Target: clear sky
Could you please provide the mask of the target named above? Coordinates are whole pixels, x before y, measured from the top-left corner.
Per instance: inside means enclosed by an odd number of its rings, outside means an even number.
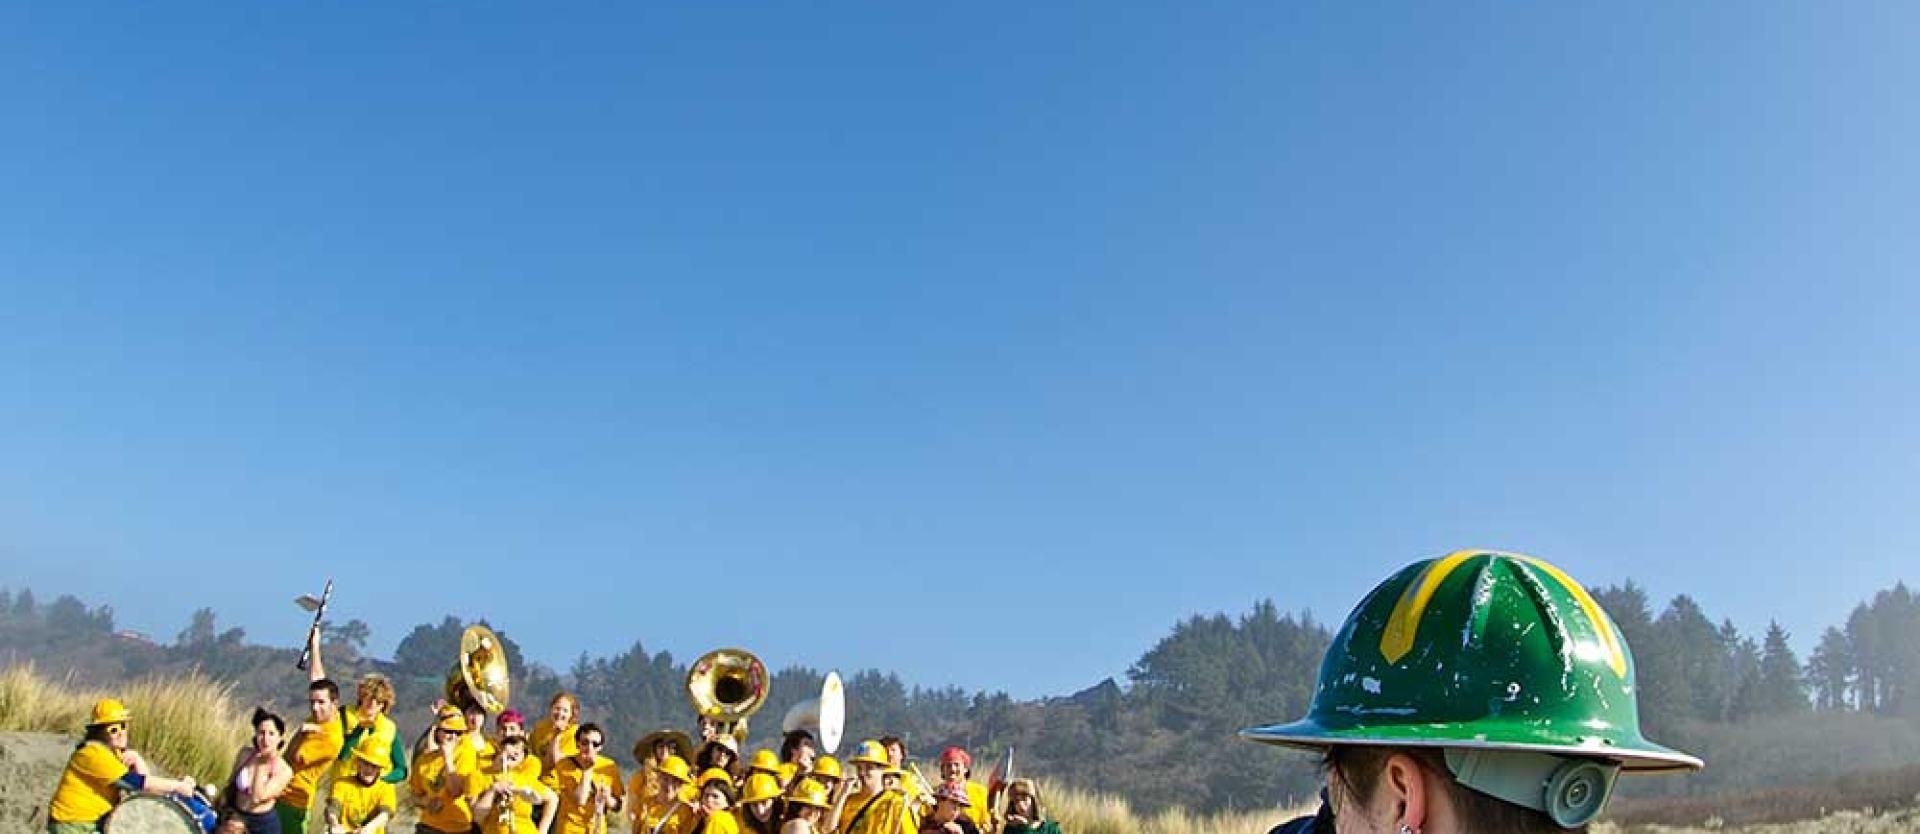
[[[1060,695],[1121,672],[1181,617],[1274,601],[1333,622],[1398,564],[1464,546],[1502,547],[1550,558],[1591,586],[1637,578],[1660,600],[1683,591],[1752,632],[1777,616],[1803,648],[1871,591],[1920,577],[1920,235],[1920,71],[1914,4],[1532,4],[1174,3],[378,4],[30,4],[0,14],[0,581],[113,604],[123,624],[169,639],[204,604],[257,639],[293,644],[305,627],[288,598],[337,576],[339,616],[368,619],[382,654],[412,625],[448,614],[490,618],[550,665],[643,642],[681,657],[740,643],[777,665],[896,669],[911,682]]]

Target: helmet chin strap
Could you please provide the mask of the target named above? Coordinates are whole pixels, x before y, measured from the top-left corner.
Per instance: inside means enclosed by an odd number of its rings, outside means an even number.
[[[1456,780],[1474,790],[1508,802],[1542,812],[1563,828],[1576,828],[1589,822],[1604,809],[1620,770],[1620,763],[1609,760],[1564,756],[1528,751],[1450,748],[1445,749],[1446,761]]]

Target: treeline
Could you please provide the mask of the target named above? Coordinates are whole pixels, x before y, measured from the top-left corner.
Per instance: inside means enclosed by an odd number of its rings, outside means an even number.
[[[1304,714],[1331,632],[1309,615],[1283,613],[1269,600],[1236,617],[1219,614],[1183,620],[1132,665],[1124,682],[1107,680],[1070,696],[1018,702],[1004,693],[914,686],[880,669],[849,674],[850,738],[902,734],[917,757],[949,744],[963,745],[989,761],[1011,747],[1021,771],[1125,795],[1146,809],[1174,805],[1211,809],[1258,807],[1303,800],[1315,790],[1316,767],[1304,757],[1234,739],[1240,728]],[[1656,612],[1643,588],[1631,582],[1594,594],[1619,624],[1636,658],[1642,721],[1651,737],[1706,755],[1713,766],[1700,775],[1674,780],[1629,780],[1628,793],[1695,794],[1742,789],[1912,761],[1920,750],[1920,604],[1903,584],[1877,594],[1823,636],[1804,664],[1777,623],[1751,635],[1712,617],[1689,595],[1676,596]],[[112,609],[63,596],[44,606],[25,591],[0,593],[0,661],[34,660],[47,672],[99,683],[197,668],[232,684],[241,698],[277,704],[291,714],[303,709],[291,649],[252,644],[240,628],[220,628],[212,609],[200,609],[170,642],[115,631]],[[514,705],[534,714],[562,687],[581,696],[589,718],[605,726],[621,759],[632,740],[654,728],[692,723],[683,687],[689,658],[647,648],[641,641],[610,657],[579,656],[563,671],[526,660],[508,632],[498,629],[514,674]],[[371,630],[358,620],[327,624],[323,633],[329,672],[342,681],[375,668],[392,677],[400,691],[402,728],[425,727],[427,705],[439,696],[465,622],[451,617],[415,627],[400,640],[391,661],[364,657]],[[772,744],[788,706],[819,691],[823,670],[796,665],[774,672],[771,698],[752,723],[751,744]]]

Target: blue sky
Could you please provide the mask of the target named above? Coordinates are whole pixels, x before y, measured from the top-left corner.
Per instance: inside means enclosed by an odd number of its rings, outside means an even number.
[[[1476,545],[1550,558],[1592,586],[1637,578],[1660,600],[1683,591],[1752,632],[1777,616],[1803,646],[1871,591],[1918,577],[1914,196],[1920,187],[1912,6],[1358,7],[1351,4],[777,4],[716,9],[335,3],[319,8],[60,4],[9,11],[0,38],[0,583],[112,603],[124,624],[170,637],[203,604],[257,638],[294,642],[304,626],[287,598],[337,576],[340,613],[373,623],[376,651],[443,613],[491,619],[552,665],[642,642],[685,658],[721,644],[748,645],[776,665],[895,669],[916,682],[1060,695],[1118,673],[1187,613],[1243,610],[1263,596],[1336,623],[1367,588],[1407,560]]]

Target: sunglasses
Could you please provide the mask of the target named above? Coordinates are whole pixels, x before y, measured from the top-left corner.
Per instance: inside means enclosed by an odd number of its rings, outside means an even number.
[[[583,747],[599,747],[603,746],[603,742],[598,739],[583,739],[577,739],[578,746]]]

